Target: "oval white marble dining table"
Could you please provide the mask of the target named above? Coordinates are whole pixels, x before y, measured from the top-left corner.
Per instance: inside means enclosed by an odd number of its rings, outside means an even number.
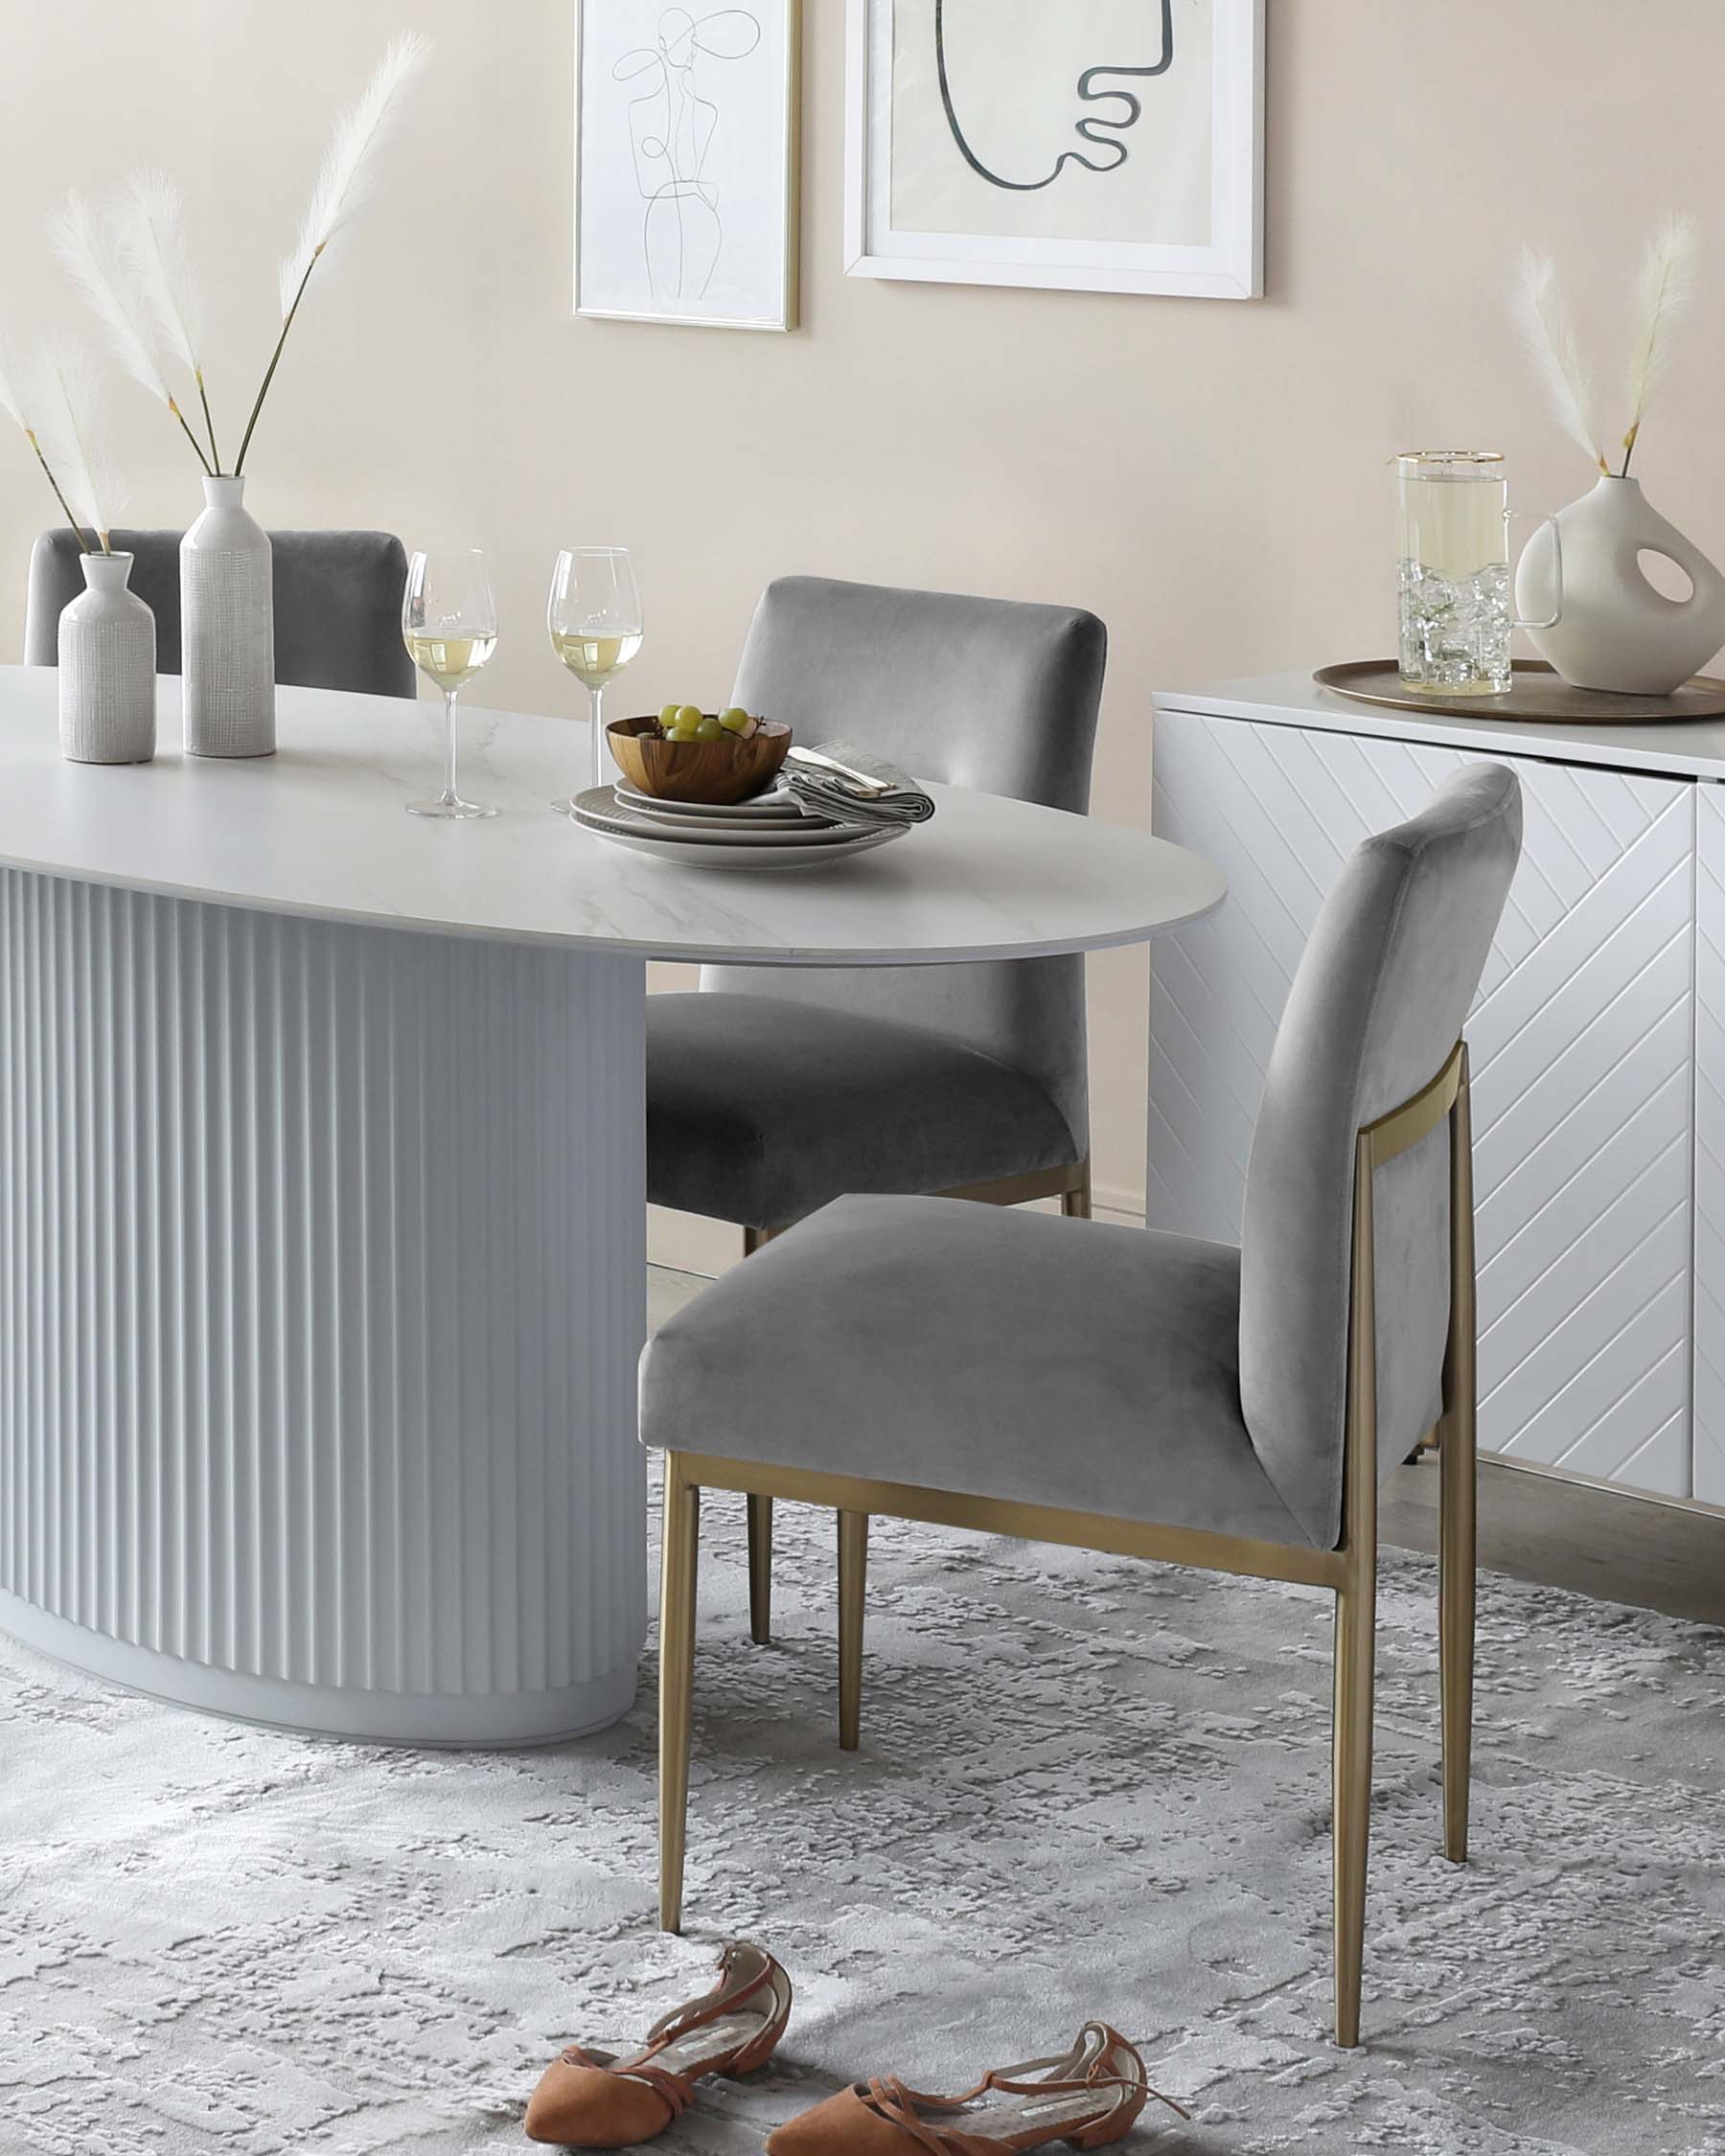
[[[414,1743],[530,1743],[605,1726],[632,1700],[647,1609],[643,1459],[633,1435],[634,1368],[645,1332],[643,1039],[649,959],[859,966],[1069,952],[1145,940],[1221,903],[1221,873],[1165,841],[1016,801],[939,787],[933,822],[849,867],[802,876],[675,870],[602,843],[548,809],[588,768],[581,723],[477,711],[463,718],[463,788],[501,809],[490,822],[429,824],[402,811],[436,766],[440,710],[427,704],[283,688],[276,757],[230,764],[181,756],[177,678],[160,682],[162,750],[147,767],[80,767],[58,756],[54,671],[0,668],[0,1627],[68,1663],[180,1702],[308,1731]]]

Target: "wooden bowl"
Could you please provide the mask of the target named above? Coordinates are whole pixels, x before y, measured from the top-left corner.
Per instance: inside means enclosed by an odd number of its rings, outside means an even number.
[[[731,806],[764,791],[781,768],[792,742],[792,728],[784,722],[763,721],[754,735],[745,738],[728,735],[718,741],[672,742],[659,736],[656,717],[613,721],[606,727],[612,754],[628,781],[640,791],[661,799]]]

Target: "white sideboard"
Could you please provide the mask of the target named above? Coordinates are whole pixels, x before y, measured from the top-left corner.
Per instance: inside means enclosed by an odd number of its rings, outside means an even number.
[[[1158,946],[1152,984],[1148,1221],[1156,1228],[1237,1240],[1244,1174],[1265,1066],[1294,965],[1341,860],[1361,836],[1411,814],[1457,764],[1486,755],[1512,765],[1525,786],[1525,853],[1468,1031],[1474,1067],[1480,1296],[1481,1444],[1493,1452],[1672,1498],[1725,1502],[1725,724],[1547,726],[1358,705],[1293,673],[1157,699],[1155,831],[1208,857],[1228,874],[1231,898],[1219,913]]]

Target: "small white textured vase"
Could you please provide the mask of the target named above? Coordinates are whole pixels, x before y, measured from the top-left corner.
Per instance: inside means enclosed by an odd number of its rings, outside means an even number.
[[[1695,546],[1646,503],[1638,480],[1602,475],[1592,491],[1557,515],[1561,569],[1550,524],[1535,532],[1522,554],[1516,576],[1517,612],[1531,619],[1561,610],[1555,625],[1530,631],[1538,653],[1574,687],[1643,695],[1668,695],[1701,670],[1725,644],[1725,577]],[[1650,584],[1638,560],[1643,552],[1668,559],[1681,567],[1694,587],[1685,600],[1668,599]]]
[[[130,553],[80,556],[87,589],[63,608],[58,626],[58,718],[61,753],[69,760],[94,764],[137,764],[153,758],[156,731],[156,627],[151,609],[127,587],[134,558]]]
[[[272,554],[269,537],[243,507],[243,477],[204,476],[205,510],[185,535],[180,547],[182,662],[186,751],[200,756],[244,758],[272,754],[276,749]]]

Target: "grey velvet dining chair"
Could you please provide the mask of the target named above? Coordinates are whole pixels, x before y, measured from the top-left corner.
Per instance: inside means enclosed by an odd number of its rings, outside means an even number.
[[[1332,1589],[1335,1598],[1333,1801],[1335,2004],[1338,2042],[1359,2042],[1372,1742],[1378,1480],[1435,1428],[1440,1457],[1439,1647],[1445,1853],[1465,1861],[1473,1676],[1475,1535],[1475,1323],[1468,1067],[1461,1036],[1520,852],[1520,786],[1502,766],[1464,767],[1416,817],[1358,846],[1325,902],[1291,987],[1268,1069],[1249,1164],[1241,1247],[912,1199],[846,1197],[710,1287],[660,1330],[642,1364],[642,1440],[666,1454],[660,1697],[660,1917],[679,1929],[690,1746],[700,1490],[723,1487],[832,1507],[839,1515],[840,1741],[858,1743],[867,1515],[886,1514]]]
[[[408,562],[400,539],[381,531],[300,530],[272,532],[277,680],[285,684],[408,698],[416,695],[416,672],[402,641],[400,616]],[[180,532],[141,529],[111,533],[113,549],[134,554],[130,588],[150,607],[156,618],[158,673],[181,672],[179,558]],[[30,566],[25,640],[25,664],[56,665],[58,616],[67,603],[84,588],[77,540],[69,530],[52,530],[37,537]]]
[[[1052,1197],[1070,1216],[1091,1212],[1084,963],[1082,956],[947,966],[823,970],[717,967],[703,970],[699,991],[651,997],[647,1021],[647,1176],[651,1203],[738,1224],[750,1254],[840,1195],[871,1192],[945,1194],[1006,1206]],[[840,738],[886,756],[920,777],[1085,813],[1106,655],[1106,629],[1093,614],[1076,609],[793,576],[770,584],[758,605],[742,656],[732,700],[790,723],[807,745]],[[751,1634],[765,1643],[770,1631],[771,1501],[748,1500]]]

